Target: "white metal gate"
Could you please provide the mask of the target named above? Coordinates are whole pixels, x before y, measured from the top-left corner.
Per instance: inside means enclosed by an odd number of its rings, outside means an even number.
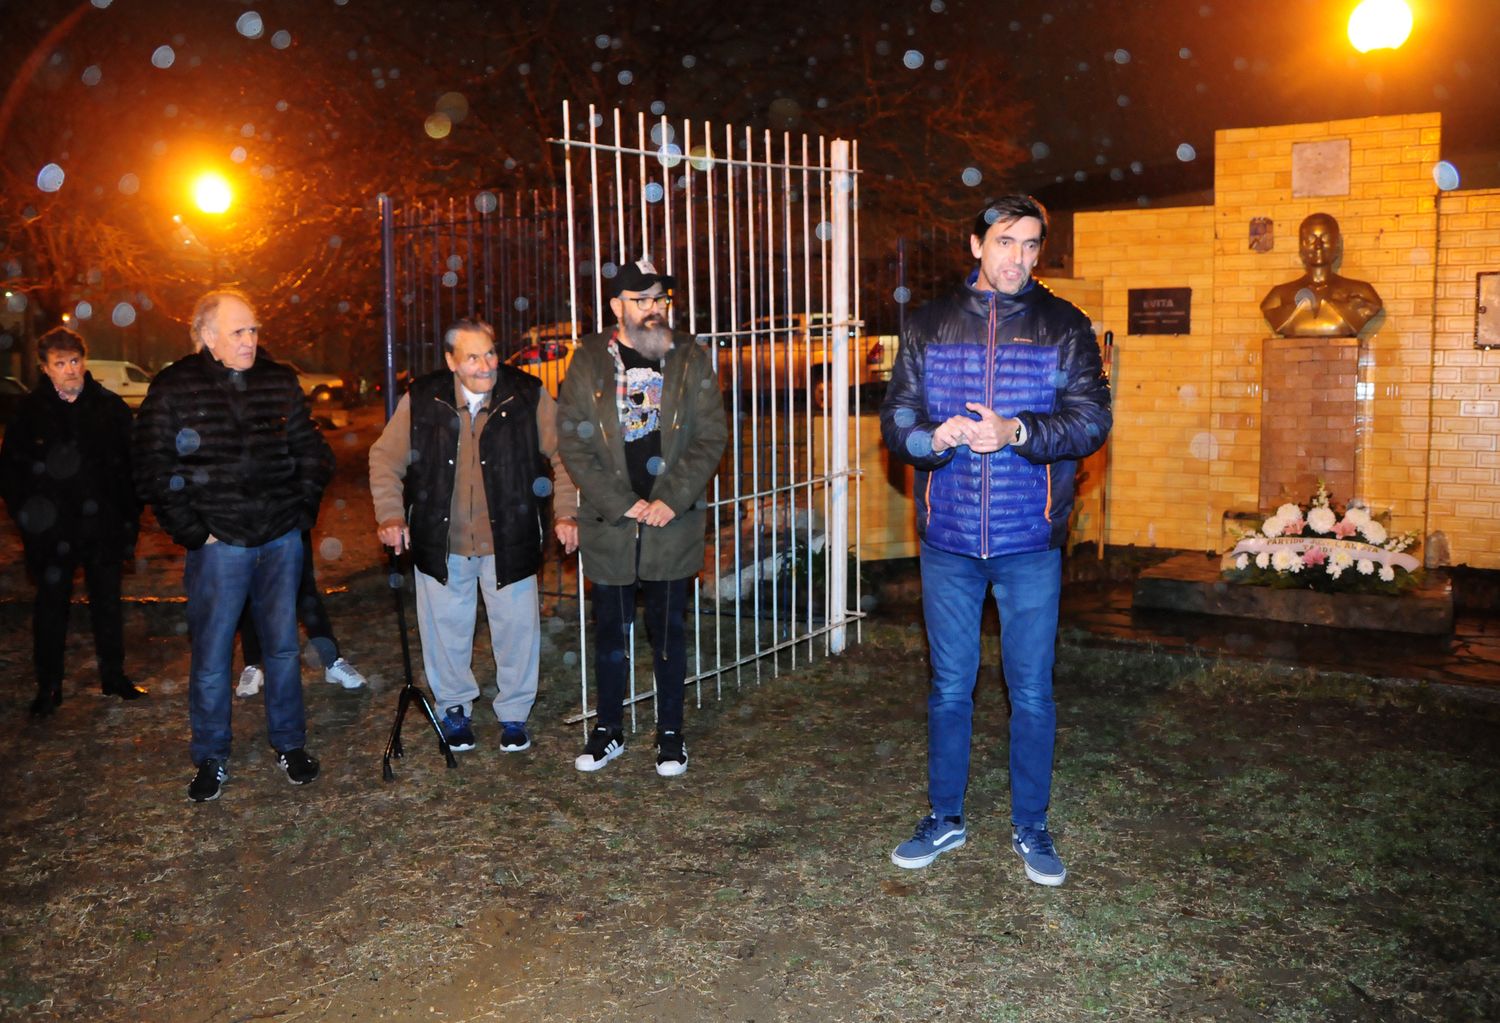
[[[764,133],[636,115],[631,126],[617,109],[608,119],[590,105],[586,119],[576,126],[565,103],[562,137],[550,141],[565,148],[571,310],[592,310],[591,322],[575,313],[572,336],[604,329],[608,278],[626,261],[649,258],[678,281],[672,324],[714,348],[731,424],[730,448],[710,489],[709,557],[691,600],[689,674],[700,707],[710,685],[713,696],[818,655],[843,651],[851,624],[857,640],[862,595],[859,583],[859,475],[850,471],[849,454],[862,432],[861,385],[867,382],[857,270],[857,145],[849,141]],[[638,705],[652,698],[649,651],[643,649],[644,685],[632,655],[628,700],[634,729]],[[575,721],[591,717],[587,642],[580,658],[581,707]],[[580,574],[580,638],[589,636]]]

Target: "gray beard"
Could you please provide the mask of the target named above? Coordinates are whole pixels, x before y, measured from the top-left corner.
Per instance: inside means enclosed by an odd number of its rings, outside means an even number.
[[[661,360],[672,349],[672,330],[665,326],[649,328],[643,326],[629,332],[627,340],[632,348],[645,358],[652,360]]]

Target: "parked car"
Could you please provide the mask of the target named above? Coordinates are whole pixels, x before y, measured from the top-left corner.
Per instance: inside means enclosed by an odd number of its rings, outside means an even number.
[[[0,377],[0,426],[6,425],[13,419],[29,392],[25,384],[13,376]]]
[[[573,336],[573,324],[566,322],[534,326],[523,332],[516,342],[516,351],[505,360],[507,364],[539,378],[555,398],[562,380],[565,376],[577,343]]]
[[[813,407],[822,410],[830,405],[829,382],[834,320],[828,312],[784,314],[762,317],[743,325],[735,334],[719,338],[719,372],[724,389],[730,389],[736,372],[742,398],[755,394],[764,402],[772,394],[810,390]],[[899,340],[893,335],[853,334],[849,340],[849,385],[872,394],[888,383]]]
[[[90,359],[86,360],[88,371],[99,384],[121,397],[131,409],[138,409],[145,398],[153,376],[133,362],[118,360]]]
[[[291,369],[297,374],[300,386],[304,393],[314,405],[344,400],[345,381],[341,375],[314,372],[306,370],[292,360],[273,356],[272,358]]]

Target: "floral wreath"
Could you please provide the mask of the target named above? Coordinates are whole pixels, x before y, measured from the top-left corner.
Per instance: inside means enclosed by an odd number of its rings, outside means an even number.
[[[1264,521],[1260,530],[1241,533],[1228,558],[1232,560],[1222,573],[1226,579],[1243,584],[1340,592],[1396,593],[1411,587],[1418,581],[1421,564],[1407,552],[1418,544],[1414,531],[1391,535],[1362,502],[1352,501],[1340,516],[1333,506],[1322,480],[1308,507],[1286,502]]]

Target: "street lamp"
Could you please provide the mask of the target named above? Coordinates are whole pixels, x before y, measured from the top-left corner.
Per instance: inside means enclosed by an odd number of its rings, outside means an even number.
[[[193,195],[195,203],[201,211],[211,214],[222,214],[229,209],[232,199],[232,190],[227,180],[216,172],[204,172],[193,182]]]
[[[1355,49],[1362,53],[1377,49],[1397,49],[1407,40],[1413,28],[1413,15],[1406,0],[1363,0],[1350,15],[1347,28],[1348,38]]]

